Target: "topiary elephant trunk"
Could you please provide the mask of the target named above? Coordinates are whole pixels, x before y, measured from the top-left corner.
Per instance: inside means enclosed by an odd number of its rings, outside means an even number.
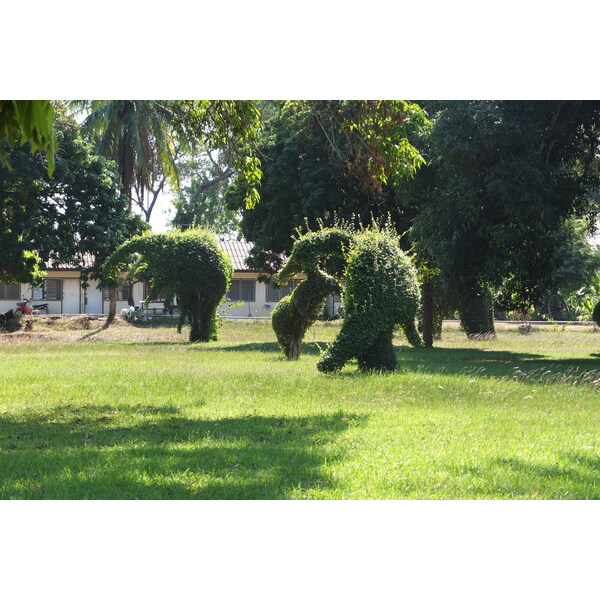
[[[278,342],[286,357],[290,360],[297,360],[300,356],[302,342],[307,330],[316,320],[323,309],[325,299],[330,295],[339,291],[339,284],[334,278],[320,271],[308,272],[307,279],[301,282],[290,296],[286,296],[279,301],[272,314],[272,325],[277,337]]]

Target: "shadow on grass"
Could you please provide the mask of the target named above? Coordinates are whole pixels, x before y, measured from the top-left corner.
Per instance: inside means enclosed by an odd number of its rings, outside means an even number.
[[[277,342],[255,342],[253,343],[245,343],[227,346],[222,346],[218,347],[212,346],[207,346],[202,349],[210,351],[237,352],[269,352],[284,356]],[[302,346],[301,356],[305,355],[320,356],[321,349],[325,349],[327,342],[304,342]]]
[[[142,347],[145,346],[151,347],[156,346],[180,346],[192,351],[225,352],[249,352],[272,353],[283,356],[282,352],[277,342],[247,342],[243,343],[213,342],[190,342],[187,340],[179,340],[175,341],[160,341],[122,342],[126,344],[131,344]],[[329,342],[307,342],[302,345],[302,354],[318,356],[322,348],[324,350]]]
[[[451,375],[463,375],[471,377],[484,377],[505,378],[544,383],[552,383],[596,385],[600,383],[600,360],[593,358],[580,358],[560,359],[548,358],[540,354],[505,351],[491,351],[479,349],[443,348],[419,349],[403,348],[398,351],[398,364],[401,371],[440,373]]]
[[[590,354],[588,358],[555,359],[549,358],[542,354],[521,352],[472,348],[414,348],[404,345],[397,346],[398,372],[413,372],[433,374],[460,375],[476,378],[488,378],[513,379],[541,383],[559,383],[571,385],[597,385],[600,389],[600,362],[598,354]],[[213,343],[168,342],[151,342],[131,342],[141,346],[169,346],[178,345],[187,351],[232,353],[240,352],[270,353],[284,361],[282,352],[276,342]],[[301,356],[319,356],[329,343],[324,341],[312,341],[303,343]],[[353,360],[351,369],[338,373],[329,374],[328,377],[363,377],[368,374],[355,369],[356,364]],[[379,372],[370,374],[380,376]]]
[[[180,418],[172,407],[131,406],[131,414],[122,414],[111,406],[60,407],[49,413],[33,415],[25,420],[0,419],[0,498],[39,499],[45,498],[64,499],[287,499],[298,489],[308,490],[330,485],[323,465],[341,459],[343,444],[330,446],[348,427],[361,424],[365,417],[338,414],[297,418],[253,416],[208,420]]]

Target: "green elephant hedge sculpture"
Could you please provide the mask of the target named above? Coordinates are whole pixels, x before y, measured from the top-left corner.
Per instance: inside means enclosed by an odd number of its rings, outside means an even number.
[[[302,272],[307,276],[295,289],[293,293],[280,301],[273,312],[272,323],[280,346],[288,359],[298,359],[303,338],[307,330],[316,320],[322,310],[327,296],[340,290],[340,278],[346,280],[342,294],[345,316],[340,333],[321,358],[317,366],[320,371],[329,372],[341,369],[348,360],[357,357],[360,370],[394,370],[397,365],[392,340],[395,327],[400,326],[411,345],[421,347],[422,341],[417,331],[415,321],[420,302],[420,293],[415,270],[408,256],[402,251],[396,234],[390,229],[373,226],[356,232],[341,228],[331,228],[305,234],[296,241],[289,261],[276,277],[276,283],[285,284],[296,274]]]
[[[326,261],[328,271],[340,271],[344,263],[344,256],[352,240],[352,234],[337,228],[331,228],[305,234],[295,243],[289,260],[276,276],[276,283],[282,285],[288,283],[298,273],[304,273],[306,278],[296,286],[292,294],[281,299],[272,313],[272,324],[281,348],[288,359],[297,360],[300,355],[302,341],[307,330],[316,320],[323,309],[327,296],[340,292],[339,280],[321,268]]]
[[[177,297],[180,310],[179,331],[184,323],[190,323],[189,341],[194,342],[206,342],[217,339],[218,327],[217,309],[228,288],[233,271],[231,259],[222,251],[213,234],[198,228],[179,231],[146,235],[129,240],[120,246],[109,258],[104,268],[106,280],[114,282],[132,255],[138,255],[143,267],[152,283],[150,294],[147,300],[151,300],[159,290],[163,292],[169,302]]]
[[[324,353],[317,365],[318,371],[333,372],[342,368],[349,359],[357,358],[360,370],[390,371],[398,367],[392,340],[395,327],[399,325],[411,346],[419,347],[423,345],[416,327],[416,318],[420,303],[420,292],[415,269],[409,258],[401,249],[396,235],[386,229],[369,229],[357,234],[347,257],[348,261],[344,274],[345,286],[343,294],[344,318],[340,332]]]

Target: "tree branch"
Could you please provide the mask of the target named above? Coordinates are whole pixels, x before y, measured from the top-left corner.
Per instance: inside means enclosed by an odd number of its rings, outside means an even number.
[[[220,182],[232,176],[234,172],[232,168],[228,168],[216,177],[211,180],[201,183],[195,191],[192,196],[192,200],[196,200],[200,195],[201,193]]]

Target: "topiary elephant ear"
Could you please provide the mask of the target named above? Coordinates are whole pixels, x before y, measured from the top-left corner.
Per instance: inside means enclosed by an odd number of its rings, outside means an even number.
[[[158,290],[162,291],[168,299],[177,298],[180,311],[179,332],[184,323],[189,322],[191,327],[189,339],[193,342],[200,341],[204,342],[217,339],[218,321],[217,309],[230,284],[233,268],[231,260],[221,249],[217,241],[211,233],[201,229],[189,229],[183,232],[172,232],[147,235],[130,240],[121,245],[109,258],[104,268],[105,280],[114,281],[133,255],[139,255],[139,262],[144,262],[144,270],[152,276],[152,285],[150,294],[146,301],[151,300]]]
[[[416,328],[416,318],[420,303],[420,292],[415,269],[410,259],[401,249],[397,235],[386,229],[370,228],[357,235],[348,255],[348,264],[344,275],[346,282],[342,298],[345,316],[339,334],[321,358],[317,366],[320,371],[331,372],[341,369],[349,359],[357,358],[361,370],[387,371],[396,369],[397,363],[392,340],[395,327],[400,326],[411,345],[422,346],[422,341]]]

